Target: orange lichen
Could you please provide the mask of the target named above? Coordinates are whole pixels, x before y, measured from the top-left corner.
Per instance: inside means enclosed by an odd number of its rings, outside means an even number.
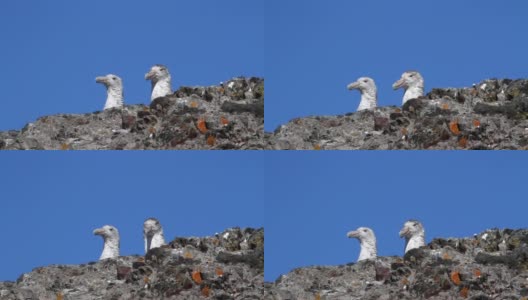
[[[475,119],[474,121],[473,119],[473,126],[477,128],[479,128],[481,124],[479,120]]]
[[[200,284],[202,283],[202,279],[201,272],[199,271],[193,271],[192,274],[192,279],[193,279],[195,283]]]
[[[452,281],[455,285],[459,285],[461,282],[460,276],[459,272],[455,271],[453,271],[452,273],[451,271],[450,277]]]
[[[460,134],[460,132],[458,124],[458,120],[454,120],[449,123],[449,128],[453,134],[458,135]]]
[[[460,296],[464,298],[467,298],[469,293],[469,289],[468,287],[464,287],[460,292]]]
[[[218,91],[222,94],[225,92],[224,88],[220,87],[219,89],[218,87]]]
[[[222,116],[220,119],[221,123],[221,124],[225,126],[229,124],[229,120]]]
[[[62,145],[61,143],[60,150],[71,150],[71,146],[69,144],[65,143],[63,143]]]
[[[402,128],[401,131],[402,136],[403,135],[407,135],[408,133],[408,132],[407,128]]]
[[[151,283],[150,282],[150,281],[149,277],[145,276],[143,280],[145,284]]]
[[[57,292],[56,296],[56,300],[63,300],[63,294],[61,292]]]
[[[210,134],[207,138],[207,143],[209,146],[213,146],[215,144],[216,140],[215,136],[211,135]]]
[[[222,277],[224,273],[222,269],[218,267],[217,267],[215,271],[216,275],[220,277]]]
[[[405,277],[401,280],[401,284],[406,285],[410,284],[409,283],[409,280]]]
[[[321,300],[321,297],[319,293],[316,293],[315,296],[315,300]]]
[[[198,106],[198,102],[194,101],[191,101],[190,103],[190,107],[193,108],[197,108]]]
[[[399,108],[397,108],[393,111],[396,113],[401,113],[401,109]]]
[[[184,258],[187,259],[192,259],[193,257],[192,253],[188,251],[184,252]]]
[[[205,120],[202,118],[200,118],[197,123],[197,127],[202,134],[205,134],[206,133],[208,129],[207,128]]]
[[[443,259],[446,260],[451,260],[452,258],[446,251],[443,255]]]
[[[148,130],[150,134],[154,134],[156,131],[157,130],[153,127],[149,127],[149,130]]]
[[[321,146],[319,144],[315,144],[317,145],[314,145],[313,149],[316,150],[321,150]]]
[[[480,278],[482,274],[480,270],[480,269],[475,269],[473,273],[475,277],[479,278],[479,276]]]
[[[458,142],[459,146],[462,148],[466,148],[467,146],[467,141],[468,143],[467,137],[463,136],[465,137],[461,137]]]
[[[449,108],[449,104],[447,103],[443,103],[441,107],[443,110],[448,110]]]
[[[211,296],[210,295],[210,288],[208,286],[204,286],[201,291],[202,296],[207,297]]]

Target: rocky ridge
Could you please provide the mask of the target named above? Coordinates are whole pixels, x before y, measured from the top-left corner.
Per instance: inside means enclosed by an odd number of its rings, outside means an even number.
[[[384,107],[336,116],[318,116],[297,118],[278,128],[272,133],[266,133],[267,149],[323,150],[360,149],[528,149],[528,80],[490,79],[468,88],[435,88],[425,96],[417,99],[410,100],[401,108],[393,106]]]
[[[471,238],[437,238],[426,246],[408,251],[404,257],[379,257],[375,260],[364,261],[338,266],[316,266],[296,269],[280,277],[273,283],[265,283],[265,300],[303,299],[328,300],[410,299],[471,299],[475,300],[502,299],[528,299],[528,229],[513,230],[509,229],[490,229]]]
[[[111,299],[203,299],[263,299],[264,243],[264,229],[248,229],[232,228],[211,237],[176,238],[166,246],[150,250],[145,256],[122,256],[116,259],[108,259],[81,265],[55,265],[37,268],[31,272],[20,276],[16,282],[0,282],[0,299],[11,300],[19,299],[32,300],[46,300],[50,299],[65,300],[71,299],[80,300]]]
[[[264,145],[264,79],[255,77],[247,78],[241,77],[232,79],[217,86],[201,87],[181,87],[171,95],[155,99],[149,106],[141,105],[126,105],[122,110],[117,108],[85,114],[62,114],[42,117],[19,130],[0,132],[0,149],[53,149],[57,150],[100,149],[262,149]]]

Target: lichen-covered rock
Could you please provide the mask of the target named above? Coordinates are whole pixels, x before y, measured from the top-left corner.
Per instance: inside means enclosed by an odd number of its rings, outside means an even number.
[[[435,239],[426,246],[408,251],[404,257],[379,257],[373,261],[362,261],[355,264],[336,266],[316,266],[296,269],[287,274],[283,275],[274,282],[265,284],[265,300],[306,299],[366,300],[383,299],[526,299],[528,295],[528,230],[492,229],[470,238]]]
[[[0,299],[10,300],[19,299],[35,300],[40,299],[86,300],[103,299],[245,299],[263,299],[263,262],[264,248],[263,241],[264,233],[263,229],[239,228],[232,228],[212,237],[177,238],[166,246],[152,249],[144,256],[123,256],[116,259],[108,259],[83,265],[58,265],[36,268],[31,272],[23,275],[15,282],[0,282]],[[255,247],[247,247],[248,241],[257,239],[263,242],[251,244]]]
[[[241,78],[232,79],[218,86],[200,87],[182,87],[169,96],[158,98],[151,102],[149,106],[141,105],[127,105],[122,109],[114,109],[86,114],[64,114],[41,117],[37,121],[28,124],[20,131],[0,132],[0,149],[54,149],[58,150],[87,149],[264,149],[264,80],[260,78]]]
[[[374,110],[366,110],[339,116],[322,116],[299,118],[279,127],[275,132],[266,134],[267,149],[427,149],[528,149],[528,80],[493,79],[484,81],[470,88],[456,88],[434,89],[424,97],[406,102],[402,108],[392,106],[388,107],[379,107]]]

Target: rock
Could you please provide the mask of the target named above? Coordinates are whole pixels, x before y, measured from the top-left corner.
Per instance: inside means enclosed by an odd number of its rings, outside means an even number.
[[[219,242],[223,235],[232,232],[241,233],[231,242],[241,244],[248,240],[259,239],[264,233],[263,229],[239,228],[231,228],[220,234],[210,237],[177,238],[166,246],[152,249],[144,257],[136,256],[123,256],[116,259],[108,259],[83,265],[54,265],[35,269],[31,272],[24,274],[15,282],[0,282],[0,296],[1,300],[28,299],[77,299],[81,300],[98,299],[262,299],[263,289],[263,243],[254,249],[229,251]],[[254,263],[255,258],[261,259],[258,263]],[[243,258],[235,259],[230,256]],[[216,258],[223,255],[222,259]]]
[[[0,149],[56,149],[60,150],[97,149],[263,149],[265,144],[264,137],[264,80],[260,78],[245,78],[241,77],[232,79],[218,86],[200,87],[182,87],[169,96],[157,98],[148,105],[126,105],[122,110],[117,108],[85,114],[62,114],[42,117],[18,131],[0,132]]]
[[[266,133],[267,149],[399,149],[528,149],[528,80],[491,79],[482,82],[470,88],[435,88],[424,97],[407,101],[402,108],[393,106],[379,107],[374,110],[361,111],[337,116],[316,116],[295,119],[277,128],[274,133]]]
[[[362,261],[358,263],[338,266],[315,266],[296,269],[285,275],[280,276],[274,283],[265,283],[265,300],[305,299],[422,299],[519,299],[528,294],[528,230],[492,229],[469,238],[434,239],[426,246],[408,251],[403,258],[399,257],[379,257],[374,261]],[[508,246],[502,250],[498,248],[503,244]]]

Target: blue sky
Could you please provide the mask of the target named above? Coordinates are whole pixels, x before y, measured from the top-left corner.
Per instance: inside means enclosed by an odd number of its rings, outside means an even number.
[[[78,264],[97,260],[102,250],[102,237],[93,235],[93,230],[106,224],[117,226],[121,236],[121,255],[144,254],[142,231],[143,221],[149,217],[157,217],[163,225],[166,239],[170,241],[177,236],[207,236],[231,227],[264,227],[263,196],[263,152],[107,152],[66,152],[18,152],[0,153],[2,197],[2,207],[0,211],[0,226],[2,230],[2,244],[0,255],[7,258],[0,269],[0,280],[15,280],[23,273],[31,271],[35,267],[53,264]]]
[[[467,237],[493,227],[526,228],[526,172],[528,165],[525,152],[471,152],[437,151],[425,152],[331,151],[327,152],[267,152],[265,158],[265,211],[266,215],[265,280],[272,281],[294,268],[312,265],[335,265],[355,262],[359,254],[359,241],[345,237],[347,232],[361,226],[371,227],[376,233],[378,244],[378,256],[403,255],[404,240],[399,238],[398,233],[405,221],[413,218],[422,221],[425,227],[427,243],[436,237]]]
[[[464,87],[488,78],[528,78],[528,42],[526,38],[528,1],[456,0],[434,1],[411,0],[399,1],[380,0],[358,1],[339,0],[331,1],[311,0],[301,1],[266,1],[266,27],[265,34],[266,56],[266,88],[265,127],[267,131],[272,131],[292,118],[310,115],[335,115],[355,111],[359,103],[360,95],[358,91],[347,91],[346,85],[362,76],[370,76],[375,80],[378,87],[379,106],[401,105],[403,90],[393,91],[391,87],[404,71],[416,69],[421,72],[425,79],[426,93],[434,87]]]
[[[46,1],[32,0],[28,1],[0,1],[0,63],[2,70],[0,77],[2,108],[0,112],[0,130],[17,129],[43,115],[62,113],[85,113],[102,109],[107,95],[103,86],[95,83],[95,76],[113,73],[123,77],[126,103],[148,103],[150,99],[150,84],[143,77],[153,64],[166,64],[172,73],[173,86],[215,85],[236,76],[264,76],[264,0],[247,1],[243,0],[218,1],[214,0],[156,0],[150,1],[128,0],[102,1],[70,1],[66,0]]]

